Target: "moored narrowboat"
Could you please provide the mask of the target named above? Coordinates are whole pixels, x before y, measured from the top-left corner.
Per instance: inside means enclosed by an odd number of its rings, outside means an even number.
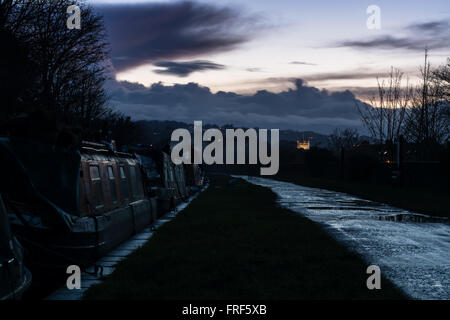
[[[156,195],[160,215],[168,211],[181,202],[187,200],[192,193],[186,181],[185,169],[183,165],[174,165],[169,155],[170,150],[168,145],[166,149],[160,150],[152,148],[134,147],[130,149],[139,160],[144,173],[144,185],[151,185],[151,193]]]
[[[205,176],[203,171],[199,164],[185,164],[184,167],[185,174],[186,180],[186,185],[190,186],[191,189],[193,189],[192,192],[196,191],[204,185],[205,181]]]
[[[113,151],[103,144],[83,143],[81,148],[64,148],[29,140],[20,139],[0,138],[0,164],[3,178],[0,191],[5,195],[5,202],[12,229],[24,246],[28,248],[33,262],[64,266],[75,264],[82,266],[88,266],[122,242],[149,225],[156,215],[151,212],[157,210],[154,200],[145,195],[140,163],[134,155]]]

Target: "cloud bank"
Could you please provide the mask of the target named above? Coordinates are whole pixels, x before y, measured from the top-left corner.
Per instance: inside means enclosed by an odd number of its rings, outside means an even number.
[[[196,120],[219,125],[228,123],[237,126],[286,129],[309,130],[324,133],[329,133],[336,127],[347,127],[363,129],[355,103],[360,103],[351,91],[330,92],[308,86],[300,79],[295,79],[295,88],[278,93],[262,90],[252,95],[243,95],[230,92],[222,92],[212,93],[209,88],[193,83],[182,85],[166,86],[160,83],[156,83],[149,87],[134,83],[113,81],[108,84],[108,88],[111,98],[111,103],[120,111],[131,116],[136,120],[171,120],[189,122]]]

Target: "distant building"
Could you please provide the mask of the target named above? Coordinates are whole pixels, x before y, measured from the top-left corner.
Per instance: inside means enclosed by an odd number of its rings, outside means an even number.
[[[298,150],[302,149],[305,150],[309,150],[310,148],[310,143],[309,139],[307,142],[306,140],[302,141],[297,140],[297,148]]]

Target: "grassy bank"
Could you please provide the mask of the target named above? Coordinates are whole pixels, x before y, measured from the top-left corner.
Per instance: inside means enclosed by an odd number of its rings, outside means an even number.
[[[210,187],[189,205],[182,214],[156,231],[155,236],[145,245],[119,264],[115,272],[106,278],[103,283],[90,288],[84,299],[300,299],[339,299],[404,298],[403,294],[386,279],[382,279],[382,289],[369,291],[366,286],[366,263],[332,238],[315,223],[292,212],[276,206],[276,195],[268,189],[225,177],[213,177]]]
[[[369,200],[385,203],[397,207],[429,215],[445,217],[450,217],[450,196],[447,190],[442,191],[423,188],[402,188],[385,185],[377,185],[352,181],[322,178],[309,177],[289,171],[281,171],[273,178],[281,181],[285,181],[300,185],[319,188],[348,193]]]

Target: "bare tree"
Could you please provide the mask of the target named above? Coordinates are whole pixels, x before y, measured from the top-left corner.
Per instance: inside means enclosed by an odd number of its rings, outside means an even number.
[[[0,95],[2,98],[2,105],[0,108],[0,123],[3,124],[12,118],[26,111],[33,102],[33,94],[36,90],[36,79],[35,66],[30,56],[30,49],[25,42],[26,38],[21,31],[22,26],[31,22],[32,18],[31,2],[12,0],[0,0],[0,41],[2,45],[0,52]]]
[[[67,17],[66,12],[67,8],[74,1],[64,0],[53,0],[51,1],[37,1],[37,13],[32,25],[32,31],[34,36],[30,38],[30,44],[33,49],[32,54],[38,66],[40,87],[42,89],[38,93],[38,101],[46,107],[66,116],[76,110],[76,103],[80,100],[74,92],[83,95],[92,95],[92,90],[97,89],[99,95],[103,95],[102,87],[90,87],[90,93],[79,89],[80,85],[95,82],[101,79],[104,71],[104,63],[107,58],[106,43],[106,35],[101,17],[94,14],[91,7],[80,3],[82,15],[82,28],[78,30],[69,30],[66,26]]]
[[[448,95],[448,66],[439,68],[433,71],[428,60],[428,53],[425,49],[424,65],[420,69],[420,83],[416,87],[412,106],[408,109],[406,126],[405,127],[405,134],[409,141],[418,144],[439,144],[449,136],[449,121],[448,110],[449,106]]]
[[[0,0],[0,29],[9,29],[13,33],[17,35],[24,35],[19,31],[23,30],[23,26],[29,24],[33,20],[33,16],[35,13],[35,2],[27,0]]]
[[[432,73],[432,74],[435,84],[439,86],[440,92],[441,97],[442,96],[443,100],[449,101],[450,99],[450,58],[447,58],[447,62],[443,65],[436,68]]]
[[[443,107],[442,115],[443,119],[441,120],[447,125],[447,129],[444,125],[444,135],[442,139],[445,140],[450,138],[450,132],[449,128],[450,118],[450,58],[447,58],[447,63],[438,67],[433,71],[433,75],[434,83],[437,87],[438,94],[442,100],[442,109]]]
[[[350,149],[354,148],[359,142],[359,135],[357,130],[348,128],[344,130],[338,129],[340,128],[335,128],[332,134],[329,136],[330,140],[330,147],[336,152],[340,152],[341,148]]]
[[[390,72],[388,76],[388,80],[381,80],[377,78],[378,89],[375,97],[375,95],[369,100],[370,104],[357,104],[363,123],[366,127],[373,138],[381,144],[385,142],[392,142],[399,138],[401,134],[407,108],[410,106],[412,93],[412,89],[407,78],[403,86],[403,73],[398,69],[391,68]]]
[[[38,110],[49,112],[60,120],[86,128],[89,122],[108,113],[106,94],[103,87],[105,76],[105,68],[108,57],[108,45],[106,41],[106,33],[101,16],[95,14],[92,8],[83,1],[61,0],[0,0],[0,30],[6,30],[20,46],[26,48],[26,55],[21,62],[32,62],[32,67],[20,71],[32,77],[34,82],[30,92],[30,107],[29,114]],[[74,4],[80,6],[82,25],[81,29],[69,30],[66,25],[67,17],[67,8]]]

